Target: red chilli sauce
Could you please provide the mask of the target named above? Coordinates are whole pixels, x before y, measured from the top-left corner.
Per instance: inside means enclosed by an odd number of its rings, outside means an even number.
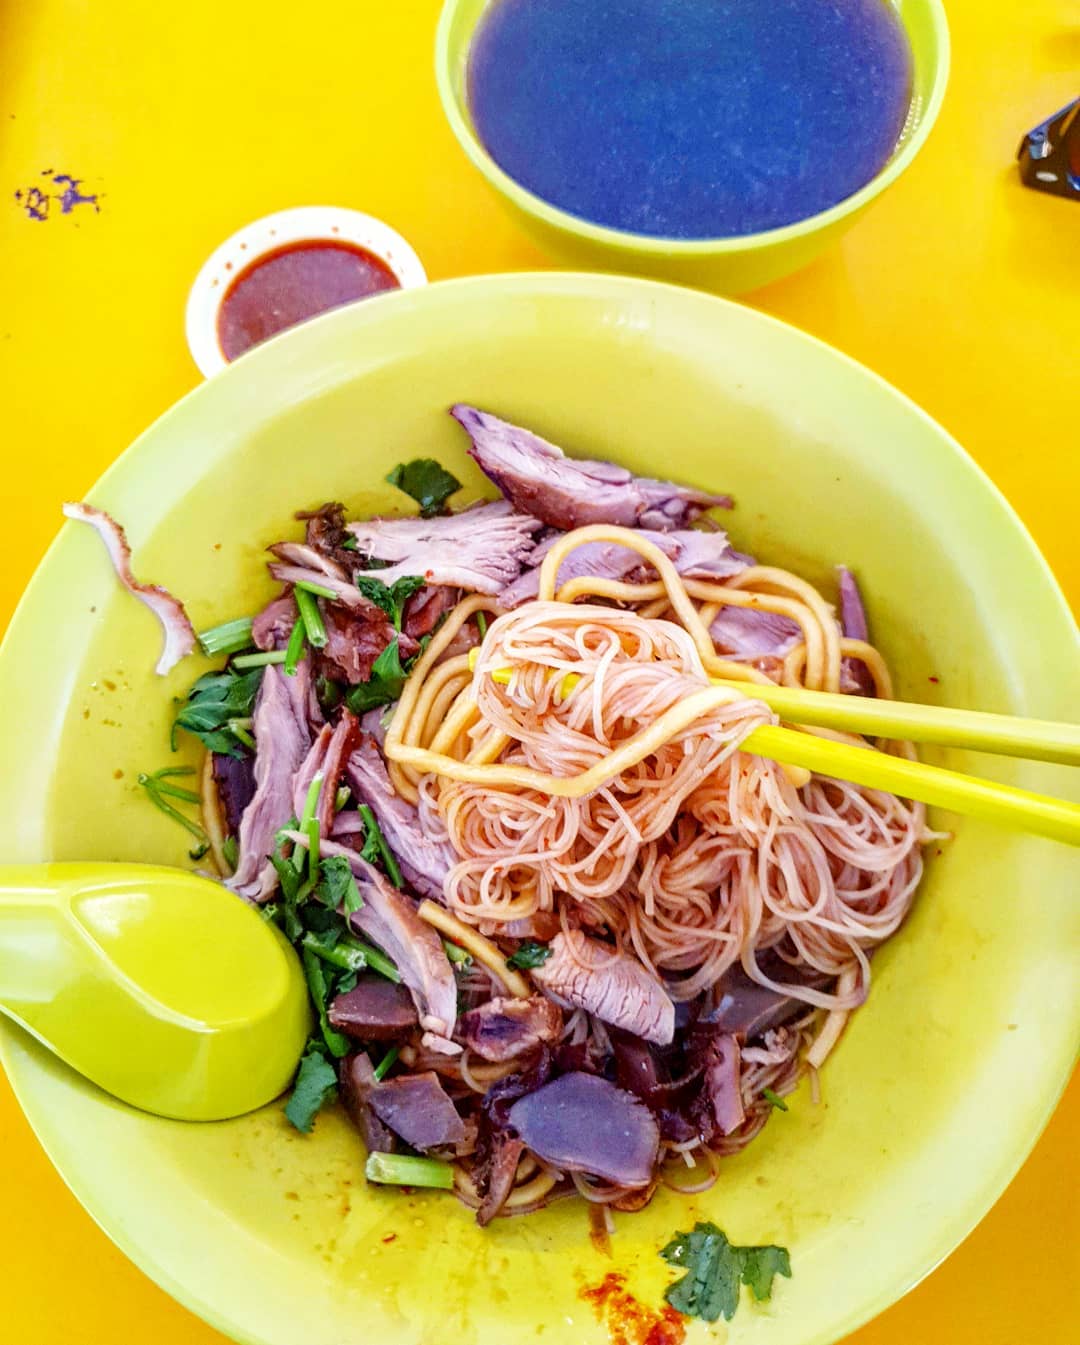
[[[312,239],[286,244],[255,259],[232,280],[219,308],[217,322],[218,339],[224,357],[230,362],[246,351],[282,331],[329,310],[401,286],[398,279],[385,262],[364,249],[345,242]]]

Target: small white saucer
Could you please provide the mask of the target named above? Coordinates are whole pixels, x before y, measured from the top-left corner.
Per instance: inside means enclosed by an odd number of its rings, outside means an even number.
[[[221,349],[218,334],[218,311],[233,279],[266,254],[291,244],[314,240],[350,244],[365,250],[386,264],[404,289],[426,284],[427,276],[417,255],[405,239],[385,223],[362,212],[332,206],[308,206],[279,211],[247,225],[222,243],[209,257],[198,274],[190,292],[186,308],[186,337],[193,359],[205,377],[211,377],[228,363]]]

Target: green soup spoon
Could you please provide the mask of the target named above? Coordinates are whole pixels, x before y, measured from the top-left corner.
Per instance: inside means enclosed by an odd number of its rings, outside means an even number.
[[[145,865],[104,863],[54,863],[0,868],[0,1010],[78,1072],[118,1099],[151,1113],[184,1120],[220,1120],[254,1110],[282,1093],[294,1074],[310,1028],[310,1012],[301,964],[283,936],[251,907],[216,882],[175,869]]]

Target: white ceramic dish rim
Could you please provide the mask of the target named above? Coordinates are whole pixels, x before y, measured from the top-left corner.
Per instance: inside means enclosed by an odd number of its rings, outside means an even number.
[[[218,335],[218,313],[232,280],[259,258],[285,245],[313,240],[350,243],[370,253],[386,264],[404,290],[427,284],[427,275],[415,250],[397,231],[380,219],[363,212],[337,206],[302,206],[275,212],[249,223],[219,245],[202,266],[189,293],[185,317],[186,340],[193,358],[204,377],[211,377],[229,364],[221,348]]]

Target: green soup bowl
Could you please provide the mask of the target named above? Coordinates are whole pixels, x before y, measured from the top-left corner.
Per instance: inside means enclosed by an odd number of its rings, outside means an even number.
[[[908,36],[913,58],[912,100],[906,124],[891,158],[865,186],[832,207],[787,226],[746,235],[687,240],[654,237],[597,225],[553,205],[526,189],[501,169],[481,142],[468,108],[467,79],[471,42],[487,10],[501,0],[445,0],[437,32],[435,62],[440,97],[449,122],[464,151],[541,247],[573,267],[640,274],[728,294],[749,291],[800,269],[841,236],[863,212],[910,165],[928,137],[943,102],[949,67],[949,38],[943,0],[880,0],[893,4]]]

